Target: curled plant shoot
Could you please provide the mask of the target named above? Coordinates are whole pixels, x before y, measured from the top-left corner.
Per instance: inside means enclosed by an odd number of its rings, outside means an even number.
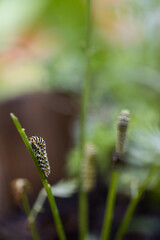
[[[20,179],[16,179],[11,182],[11,187],[12,191],[15,201],[19,204],[21,201],[26,215],[28,219],[28,222],[29,226],[32,236],[33,240],[37,240],[41,239],[39,237],[37,228],[36,223],[34,219],[29,219],[29,215],[31,210],[30,207],[27,195],[28,191],[29,193],[31,189],[31,186],[28,180],[23,178],[18,178]]]

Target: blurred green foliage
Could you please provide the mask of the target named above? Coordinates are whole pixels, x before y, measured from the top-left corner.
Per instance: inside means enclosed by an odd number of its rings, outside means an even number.
[[[137,1],[126,0],[118,3],[98,1],[92,3],[92,33],[90,55],[91,53],[91,86],[90,109],[87,121],[87,140],[95,144],[98,150],[99,154],[97,161],[99,172],[105,175],[116,140],[116,122],[120,111],[125,108],[130,110],[131,114],[131,120],[128,139],[132,148],[134,145],[134,160],[140,161],[144,159],[144,150],[137,157],[135,144],[133,144],[132,137],[138,146],[146,139],[143,132],[150,131],[149,126],[159,129],[159,123],[160,77],[160,56],[159,47],[160,43],[159,22],[159,0],[153,0]],[[17,0],[7,1],[0,1],[0,31],[1,35],[0,48],[5,55],[6,49],[14,48],[21,37],[27,38],[27,44],[32,46],[31,50],[26,50],[26,55],[35,50],[32,44],[33,39],[40,33],[54,42],[50,45],[45,56],[45,49],[42,54],[29,56],[28,62],[32,62],[33,68],[37,68],[40,73],[37,78],[36,86],[31,89],[71,91],[81,94],[83,77],[85,72],[84,44],[85,38],[85,1],[79,0],[53,0],[21,1]],[[78,174],[79,162],[79,158],[76,147],[70,155],[69,170],[71,176]],[[10,93],[9,89],[10,81],[8,86],[5,81],[5,75],[1,67],[0,76],[1,92],[4,91],[3,84],[5,87],[5,94]],[[9,70],[11,62],[6,63],[2,66]],[[41,39],[37,37],[34,43],[34,46],[38,45]],[[47,46],[47,42],[42,42],[42,49]],[[138,139],[140,138],[134,135],[138,132],[143,139]],[[152,149],[153,156],[149,158],[152,162],[154,157],[154,150]],[[27,62],[23,58],[23,63],[26,68]],[[135,178],[139,174],[134,170]],[[29,75],[27,80],[33,78]],[[23,92],[21,87],[18,91]],[[78,144],[78,137],[75,139]],[[16,77],[13,81],[17,81]],[[159,137],[159,130],[157,132]]]

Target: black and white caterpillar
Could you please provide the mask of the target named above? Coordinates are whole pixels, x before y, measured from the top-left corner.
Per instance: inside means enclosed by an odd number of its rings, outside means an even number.
[[[42,137],[32,136],[33,137],[29,137],[29,141],[35,154],[38,161],[40,167],[43,172],[44,172],[46,178],[47,177],[48,177],[50,173],[50,167],[46,151],[46,144],[43,138]]]
[[[128,110],[123,110],[120,114],[119,118],[118,116],[117,131],[117,136],[116,151],[119,155],[124,154],[126,150],[126,146],[127,132],[130,119],[130,114]]]

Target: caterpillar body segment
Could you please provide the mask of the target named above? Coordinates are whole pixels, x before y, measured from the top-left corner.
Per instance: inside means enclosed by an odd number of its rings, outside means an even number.
[[[128,110],[123,110],[120,114],[119,118],[118,116],[117,131],[117,135],[116,152],[120,155],[121,155],[125,153],[126,149],[127,132],[129,124],[130,118],[130,114]]]
[[[48,177],[50,173],[50,167],[47,155],[46,148],[46,144],[43,138],[41,137],[33,136],[29,138],[29,141],[35,154],[40,167],[43,172],[44,172],[46,178],[47,177]]]

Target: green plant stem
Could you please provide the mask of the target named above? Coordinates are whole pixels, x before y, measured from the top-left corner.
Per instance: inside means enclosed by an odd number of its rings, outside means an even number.
[[[28,220],[29,226],[31,231],[32,237],[34,240],[38,240],[40,239],[38,233],[38,232],[35,221],[29,221],[29,218]],[[29,201],[28,200],[27,195],[28,194],[24,193],[22,195],[22,202],[24,209],[25,212],[27,217],[29,217],[30,211]]]
[[[86,192],[82,191],[81,191],[80,195],[80,199],[78,200],[82,201],[80,203],[80,239],[84,239],[83,240],[87,237],[88,231],[88,196]]]
[[[32,221],[36,221],[35,220],[37,216],[42,210],[43,206],[47,196],[46,195],[45,189],[43,188],[42,188],[38,195],[38,196],[31,210],[29,215],[29,219]]]
[[[87,0],[86,11],[86,39],[85,48],[86,66],[85,75],[83,81],[83,89],[81,101],[81,105],[80,128],[80,145],[81,153],[83,156],[85,140],[86,136],[86,119],[87,115],[89,98],[90,88],[90,49],[90,14],[91,0]]]
[[[101,240],[108,240],[109,238],[111,228],[111,224],[112,220],[114,207],[115,201],[116,192],[117,182],[117,177],[118,175],[116,170],[113,170],[111,177],[111,181],[108,195],[106,203],[106,205],[104,219],[102,231]]]
[[[90,52],[89,54],[90,48],[90,16],[91,0],[87,0],[86,5],[86,40],[85,47],[86,65],[86,69],[84,78],[83,83],[83,89],[81,103],[81,107],[80,126],[80,153],[82,161],[84,160],[84,151],[86,135],[86,119],[87,115],[89,98],[90,88]],[[80,234],[80,240],[84,240],[86,237],[88,233],[88,202],[87,193],[83,191],[82,186],[81,187],[79,194],[79,214]],[[84,179],[81,179],[81,184],[83,180]],[[83,163],[80,165],[83,166]]]
[[[159,168],[160,166],[158,165],[154,165],[149,172],[147,176],[144,180],[140,187],[139,186],[138,192],[131,200],[131,201],[127,209],[120,226],[116,235],[115,240],[122,240],[125,233],[127,229],[132,217],[136,207],[139,201],[142,196],[148,185],[151,181],[152,178],[155,174]]]
[[[11,117],[19,133],[27,148],[30,153],[33,160],[35,164],[41,179],[43,185],[46,191],[47,195],[50,205],[52,213],[56,226],[59,237],[60,240],[66,240],[66,238],[61,221],[58,211],[53,194],[52,195],[51,187],[46,178],[45,177],[44,173],[42,172],[37,160],[37,159],[31,146],[23,128],[21,126],[19,122],[17,117],[12,113],[11,112]]]

